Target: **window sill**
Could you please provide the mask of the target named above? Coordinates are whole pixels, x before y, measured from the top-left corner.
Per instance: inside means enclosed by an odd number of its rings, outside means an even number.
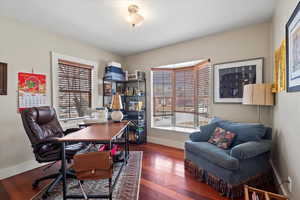
[[[199,130],[196,128],[191,128],[175,127],[161,127],[153,126],[150,128],[161,130],[173,131],[187,134],[193,133],[194,132]]]

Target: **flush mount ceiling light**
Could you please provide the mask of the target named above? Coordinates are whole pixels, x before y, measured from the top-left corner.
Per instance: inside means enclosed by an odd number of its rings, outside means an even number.
[[[144,19],[144,17],[142,15],[138,14],[139,8],[137,5],[131,5],[128,7],[129,15],[127,18],[127,20],[134,28],[137,25],[139,25],[143,23]]]

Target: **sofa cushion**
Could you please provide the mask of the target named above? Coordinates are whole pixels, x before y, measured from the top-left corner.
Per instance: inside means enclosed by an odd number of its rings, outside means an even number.
[[[247,159],[258,156],[258,155],[271,151],[271,140],[263,140],[259,142],[252,141],[248,142],[238,145],[231,149],[230,155],[236,158],[241,159]]]
[[[264,136],[266,132],[266,128],[265,126],[261,124],[247,123],[238,123],[226,121],[220,121],[216,123],[218,123],[218,126],[222,128],[235,133],[236,135],[235,142],[234,140],[233,146],[244,143],[244,142],[255,141],[260,141]]]
[[[198,131],[191,134],[190,135],[190,139],[195,142],[208,141],[210,137],[211,137],[218,125],[217,121],[218,122],[220,122],[225,121],[220,119],[221,118],[213,117],[210,122],[206,125],[200,126],[200,132]]]
[[[214,123],[210,123],[206,125],[200,126],[200,130],[203,135],[206,136],[207,139],[205,140],[208,141],[210,137],[211,137],[218,125],[216,122],[212,122]]]
[[[217,117],[213,117],[210,121],[209,124],[214,123],[225,121],[226,120],[222,120],[222,119]]]
[[[224,150],[214,145],[207,142],[197,142],[187,141],[185,144],[185,150],[193,153],[204,158],[212,163],[213,163],[224,168],[231,170],[235,170],[239,169],[239,160],[231,156],[230,155],[230,150]]]
[[[220,148],[225,149],[229,149],[233,141],[236,134],[226,130],[219,127],[217,127],[211,137],[208,141],[210,143],[215,145]]]
[[[208,140],[206,135],[204,134],[200,131],[195,131],[197,132],[194,132],[189,135],[190,140],[194,142],[208,141],[206,140]]]

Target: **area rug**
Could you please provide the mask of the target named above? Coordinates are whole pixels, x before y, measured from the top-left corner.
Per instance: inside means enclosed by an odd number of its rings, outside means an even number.
[[[139,194],[139,188],[141,175],[142,161],[142,151],[130,151],[130,156],[127,165],[123,169],[121,173],[113,191],[113,200],[138,200]],[[91,181],[85,181],[83,185],[85,193],[92,195],[101,194],[108,194],[108,180],[103,180]],[[78,181],[73,179],[68,179],[67,182],[68,190],[68,194],[78,194],[82,195]],[[62,200],[62,184],[58,184],[50,194],[47,200]],[[31,200],[41,200],[44,193],[47,188],[46,185],[39,193],[34,196]],[[113,178],[114,179],[116,175],[121,163],[117,163],[114,167],[114,171]]]

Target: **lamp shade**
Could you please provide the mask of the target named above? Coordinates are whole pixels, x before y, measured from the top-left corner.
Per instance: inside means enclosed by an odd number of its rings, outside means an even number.
[[[272,85],[270,84],[249,84],[244,86],[243,95],[243,104],[248,105],[261,105],[270,106],[274,105],[274,96],[272,92]]]
[[[119,94],[115,94],[114,96],[113,94],[111,105],[111,109],[115,110],[119,110],[123,109],[123,107],[121,97]]]

